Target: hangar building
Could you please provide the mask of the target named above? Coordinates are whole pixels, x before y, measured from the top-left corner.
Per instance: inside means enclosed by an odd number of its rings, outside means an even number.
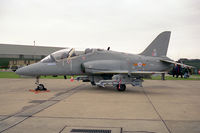
[[[40,60],[48,55],[50,55],[49,54],[61,49],[65,49],[62,47],[54,47],[36,46],[22,45],[4,44],[0,44],[0,68],[9,68],[22,66],[34,63]]]

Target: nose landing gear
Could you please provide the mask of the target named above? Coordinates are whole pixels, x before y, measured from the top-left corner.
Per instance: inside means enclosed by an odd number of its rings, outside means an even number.
[[[39,84],[39,77],[36,77],[36,82],[35,83],[37,86],[37,88],[35,88],[35,91],[47,91],[47,90],[44,86],[43,84]]]

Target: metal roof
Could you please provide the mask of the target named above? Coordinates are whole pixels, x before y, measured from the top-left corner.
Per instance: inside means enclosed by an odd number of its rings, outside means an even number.
[[[7,55],[49,55],[49,54],[61,49],[66,49],[63,47],[51,47],[41,46],[37,46],[21,45],[5,44],[0,44],[0,54],[2,55],[6,54]]]

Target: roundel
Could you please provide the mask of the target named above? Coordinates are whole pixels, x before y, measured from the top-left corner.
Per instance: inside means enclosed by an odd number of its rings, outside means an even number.
[[[142,63],[140,62],[138,62],[138,67],[142,67]]]

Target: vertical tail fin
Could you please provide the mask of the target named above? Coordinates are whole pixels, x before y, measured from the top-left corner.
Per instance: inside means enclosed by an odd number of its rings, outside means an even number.
[[[151,44],[141,53],[140,54],[140,55],[151,56],[159,57],[166,56],[168,48],[170,37],[171,33],[170,31],[166,31],[161,33],[151,42]]]

